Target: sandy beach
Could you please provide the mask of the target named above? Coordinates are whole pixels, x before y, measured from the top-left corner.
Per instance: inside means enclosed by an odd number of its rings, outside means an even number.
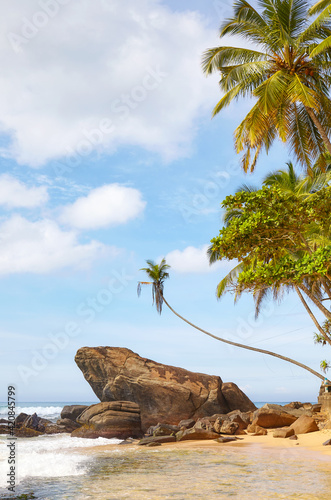
[[[255,448],[258,447],[262,450],[269,448],[276,448],[280,450],[291,451],[291,455],[296,454],[302,457],[302,454],[311,455],[322,460],[331,460],[331,445],[323,446],[324,442],[331,438],[331,429],[327,429],[306,434],[300,434],[297,440],[291,440],[288,438],[274,438],[273,433],[274,429],[268,429],[268,435],[260,436],[254,436],[250,434],[238,436],[240,440],[227,443],[219,443],[213,440],[193,440],[171,443],[163,443],[161,448],[184,449],[206,449],[210,448],[251,446]],[[111,444],[104,446],[98,446],[86,448],[86,453],[94,453],[96,449],[104,450],[118,448],[119,445]],[[146,447],[133,444],[132,447],[144,449]],[[132,446],[126,445],[127,449]]]

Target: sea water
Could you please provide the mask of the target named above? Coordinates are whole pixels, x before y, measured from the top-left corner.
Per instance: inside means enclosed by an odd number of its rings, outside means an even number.
[[[65,434],[18,439],[16,448],[17,460],[17,482],[16,495],[9,495],[6,490],[7,456],[6,446],[7,436],[0,436],[0,498],[14,497],[19,494],[33,492],[36,498],[42,500],[83,500],[87,499],[106,500],[161,500],[172,499],[176,500],[197,499],[219,500],[231,498],[260,500],[265,499],[284,499],[329,500],[331,487],[330,457],[319,457],[297,447],[283,449],[279,448],[263,448],[257,445],[220,444],[219,447],[169,448],[165,447],[149,448],[120,444],[120,440],[99,438],[95,440],[73,438]],[[64,403],[28,403],[20,406],[21,410],[31,415],[35,410],[38,415],[56,421]],[[6,417],[0,411],[0,418]]]

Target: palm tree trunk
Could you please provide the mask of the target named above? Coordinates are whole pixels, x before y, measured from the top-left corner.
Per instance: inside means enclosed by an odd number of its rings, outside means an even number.
[[[305,108],[311,119],[318,130],[319,133],[322,138],[327,150],[331,155],[331,143],[322,125],[315,114],[314,110],[311,108],[305,106]]]
[[[314,375],[324,381],[324,376],[303,364],[292,359],[278,354],[273,352],[253,347],[223,339],[208,332],[195,325],[177,313],[169,304],[163,296],[163,301],[167,306],[175,315],[188,324],[194,328],[211,337],[222,342],[241,348],[269,355],[278,358],[296,365],[308,371]]]
[[[322,305],[314,296],[305,285],[301,284],[300,285],[299,287],[320,310],[326,317],[327,318],[331,320],[331,312]]]
[[[293,285],[301,301],[312,320],[325,341],[331,345],[331,341],[326,335],[323,329],[320,325],[306,302],[303,297],[297,285]]]

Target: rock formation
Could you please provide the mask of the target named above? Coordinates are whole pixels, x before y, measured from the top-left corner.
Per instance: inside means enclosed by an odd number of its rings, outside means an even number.
[[[117,401],[115,402],[106,402],[88,406],[79,416],[76,421],[82,426],[74,431],[70,434],[74,437],[96,438],[99,437],[125,439],[129,437],[137,438],[142,436],[140,413],[138,405],[134,403],[125,401]]]
[[[185,369],[164,365],[142,357],[127,348],[103,347],[85,347],[78,350],[75,360],[79,368],[97,396],[102,402],[123,401],[130,401],[140,406],[142,427],[144,431],[150,426],[162,423],[177,425],[181,419],[194,419],[215,414],[224,414],[236,409],[243,411],[252,411],[257,408],[249,399],[236,385],[231,383],[223,384],[221,377],[191,372]]]

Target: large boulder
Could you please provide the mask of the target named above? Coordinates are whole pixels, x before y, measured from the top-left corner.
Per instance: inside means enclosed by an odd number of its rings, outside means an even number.
[[[205,416],[227,413],[235,409],[250,411],[255,409],[254,405],[235,384],[223,384],[220,377],[191,372],[184,369],[161,364],[142,357],[127,348],[105,347],[85,347],[78,350],[75,360],[79,368],[97,396],[102,402],[123,400],[133,402],[139,405],[141,412],[142,429],[146,430],[151,426],[160,423],[176,425],[183,419],[197,419]]]
[[[285,412],[283,406],[274,405],[273,409],[270,405],[265,405],[254,412],[253,417],[252,426],[256,425],[265,428],[278,428],[282,427],[289,426],[299,418],[291,413],[299,410],[289,410]]]
[[[81,427],[73,431],[71,435],[75,437],[94,438],[100,437],[125,439],[129,437],[137,438],[142,437],[140,413],[138,405],[128,401],[118,401],[114,402],[106,402],[93,405],[87,407],[77,420]]]
[[[293,423],[292,423],[290,427],[296,435],[308,433],[318,431],[319,429],[314,419],[313,418],[306,415],[302,415]]]

